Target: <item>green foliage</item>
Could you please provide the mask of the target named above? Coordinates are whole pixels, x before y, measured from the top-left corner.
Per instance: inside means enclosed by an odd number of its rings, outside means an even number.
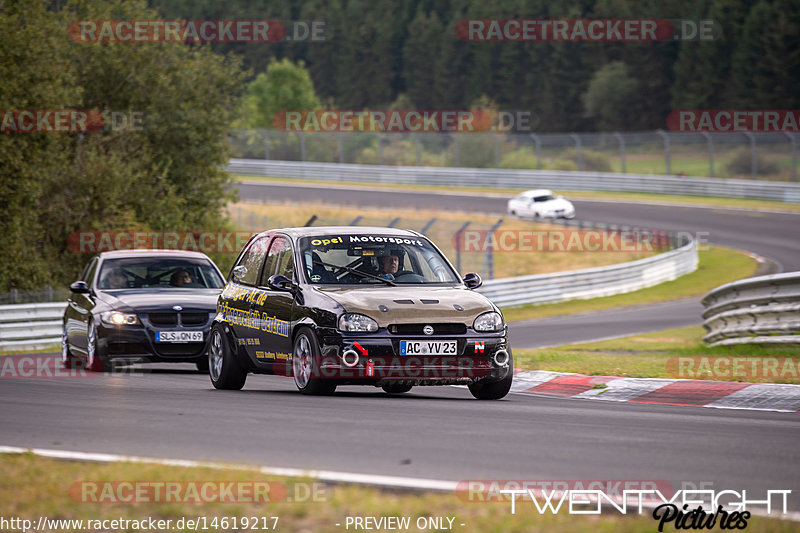
[[[752,173],[752,152],[750,148],[745,147],[741,147],[734,152],[732,157],[725,167],[727,174],[733,176],[750,176]],[[778,173],[780,169],[778,164],[773,160],[766,158],[756,151],[756,164],[757,174],[762,176],[771,175]]]
[[[302,61],[297,64],[292,63],[288,58],[271,62],[264,73],[259,74],[254,81],[249,84],[242,102],[242,113],[239,126],[245,128],[272,128],[275,115],[281,111],[300,110],[314,110],[320,108],[320,102],[315,93],[312,81]]]
[[[603,153],[582,148],[581,153],[581,157],[584,171],[611,172],[612,170],[610,159]],[[578,160],[576,148],[565,149],[560,154],[558,158],[575,162],[577,170],[577,162]]]
[[[601,131],[613,131],[625,129],[632,123],[630,119],[632,110],[630,103],[639,90],[639,83],[632,77],[626,64],[620,61],[613,61],[601,67],[595,72],[582,99],[587,116],[595,119],[596,124]]]
[[[70,41],[65,30],[70,19],[144,20],[159,17],[140,1],[112,3],[101,0],[78,0],[57,11],[47,11],[45,0],[0,3],[0,26],[5,37],[0,45],[0,64],[4,74],[0,90],[0,109],[78,109],[141,115],[141,127],[110,128],[88,133],[37,133],[0,135],[0,211],[0,243],[6,258],[0,265],[0,290],[34,288],[71,281],[89,257],[67,250],[67,237],[74,232],[104,230],[212,230],[225,227],[222,210],[230,197],[227,174],[223,169],[228,157],[226,133],[234,116],[236,94],[242,78],[240,61],[212,53],[208,47],[169,43],[83,43]]]

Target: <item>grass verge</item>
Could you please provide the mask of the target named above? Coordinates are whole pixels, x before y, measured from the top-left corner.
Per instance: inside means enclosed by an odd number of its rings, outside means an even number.
[[[586,374],[634,377],[697,379],[750,382],[800,384],[800,348],[793,346],[750,345],[707,347],[702,341],[704,328],[698,326],[692,327],[659,331],[622,338],[596,342],[567,345],[551,348],[514,351],[515,366],[522,368]]]
[[[454,517],[452,531],[495,533],[562,531],[593,533],[600,532],[649,533],[656,530],[658,524],[649,514],[621,516],[615,511],[605,511],[600,515],[570,516],[563,510],[555,516],[548,514],[539,515],[531,505],[517,504],[516,514],[511,515],[509,502],[484,503],[466,501],[455,494],[382,490],[352,485],[316,486],[317,501],[298,503],[81,503],[83,482],[96,482],[101,489],[92,494],[102,495],[103,482],[180,482],[187,488],[191,482],[240,482],[244,484],[260,481],[284,484],[292,496],[295,490],[302,492],[311,480],[279,478],[248,471],[175,467],[129,463],[101,464],[54,460],[27,454],[2,454],[0,458],[0,473],[5,481],[0,486],[0,516],[32,520],[35,525],[40,517],[90,520],[107,519],[142,520],[150,517],[173,521],[169,531],[192,530],[174,527],[181,517],[192,519],[205,516],[209,531],[234,530],[228,521],[228,527],[209,527],[214,517],[266,517],[271,530],[274,516],[278,517],[276,532],[346,532],[345,521],[347,516],[378,517],[409,517],[412,525],[404,531],[440,531],[448,528],[416,528],[418,517]],[[747,521],[747,530],[755,533],[794,531],[797,525],[787,521],[754,517]],[[120,488],[111,494],[125,494]],[[239,531],[257,530],[239,527]],[[102,528],[107,532],[120,529]]]
[[[720,208],[729,208],[755,210],[769,210],[800,213],[800,204],[763,200],[717,197],[695,196],[613,191],[572,191],[559,189],[557,192],[571,199],[601,200],[633,202],[679,204]],[[341,185],[346,186],[393,189],[400,189],[414,191],[478,193],[502,195],[512,197],[525,189],[511,188],[469,187],[386,184],[341,181],[307,180],[297,180],[280,178],[234,175],[233,180],[256,180],[270,183],[296,185],[301,184],[331,186]]]
[[[528,305],[504,308],[503,313],[507,321],[517,321],[535,318],[590,311],[596,311],[615,307],[637,305],[700,296],[714,288],[726,283],[754,275],[758,268],[757,261],[745,253],[722,247],[711,247],[707,250],[700,251],[698,267],[695,272],[682,276],[675,280],[637,291],[613,296],[540,305]]]

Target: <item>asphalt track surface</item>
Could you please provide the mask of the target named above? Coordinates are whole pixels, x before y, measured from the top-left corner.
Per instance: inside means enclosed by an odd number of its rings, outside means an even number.
[[[644,404],[605,402],[512,394],[500,401],[478,402],[465,389],[453,387],[417,388],[405,395],[391,397],[372,387],[341,387],[333,397],[308,397],[298,394],[291,379],[251,375],[243,391],[216,391],[205,376],[184,365],[144,365],[151,372],[90,378],[0,379],[0,445],[231,462],[456,481],[474,479],[558,480],[666,480],[677,490],[711,482],[714,490],[747,490],[762,497],[765,490],[790,489],[789,509],[800,512],[800,418],[797,414]],[[796,216],[606,203],[576,202],[579,214],[587,219],[673,229],[709,231],[712,242],[743,248],[776,260],[787,270],[800,268]],[[356,205],[394,205],[502,212],[505,200],[467,196],[439,196],[424,192],[410,194],[298,189],[289,187],[242,186],[243,196],[278,200],[315,197]],[[566,332],[584,327],[598,327],[590,334],[603,336],[615,322],[633,323],[640,311],[622,316],[623,310],[573,317],[584,324],[553,325],[564,317],[542,319],[537,337],[544,344],[574,342]],[[653,315],[663,327],[676,311],[662,308]],[[692,312],[697,312],[697,302],[686,302]]]
[[[753,252],[773,262],[777,270],[800,270],[800,214],[602,201],[575,200],[578,217],[590,221],[654,229],[689,232],[706,242]],[[510,325],[511,347],[532,348],[618,337],[663,329],[685,327],[701,324],[702,306],[694,299],[579,315],[514,323]],[[455,193],[439,194],[428,192],[406,191],[348,187],[332,188],[315,185],[284,185],[265,182],[249,181],[238,185],[241,198],[250,201],[322,201],[333,204],[361,207],[367,206],[453,210],[496,214],[505,217],[507,197]]]
[[[514,394],[501,401],[474,401],[466,389],[453,387],[416,388],[406,395],[390,396],[373,387],[341,387],[333,397],[300,396],[290,378],[250,375],[243,391],[214,391],[208,378],[183,365],[148,365],[152,373],[77,378],[0,379],[0,444],[7,445],[184,459],[207,460],[455,481],[477,479],[548,480],[665,480],[676,489],[712,481],[714,489],[746,489],[762,496],[767,489],[793,489],[792,510],[800,510],[800,449],[797,445],[800,419],[796,414],[572,400]]]

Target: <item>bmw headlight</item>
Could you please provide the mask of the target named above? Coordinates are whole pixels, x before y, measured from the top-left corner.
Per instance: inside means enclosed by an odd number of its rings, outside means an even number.
[[[338,327],[342,332],[374,332],[378,330],[378,326],[377,322],[368,316],[356,313],[346,313],[339,318]]]
[[[136,325],[140,324],[137,314],[128,314],[115,311],[108,311],[101,314],[101,319],[104,323],[115,326],[132,325]]]
[[[501,330],[504,326],[502,317],[498,312],[490,311],[480,315],[474,320],[473,329],[480,332],[492,332]]]

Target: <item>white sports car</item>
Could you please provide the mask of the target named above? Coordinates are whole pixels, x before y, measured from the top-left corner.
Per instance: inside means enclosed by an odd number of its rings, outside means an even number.
[[[508,201],[507,210],[510,215],[518,216],[528,218],[562,218],[571,219],[575,217],[575,210],[573,204],[562,196],[556,195],[550,190],[544,189],[537,189],[523,192]]]

